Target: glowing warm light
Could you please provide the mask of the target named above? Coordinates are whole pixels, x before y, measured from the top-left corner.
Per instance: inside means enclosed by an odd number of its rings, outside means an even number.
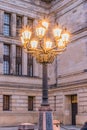
[[[23,39],[28,40],[30,40],[32,32],[31,34],[31,31],[27,30],[24,30],[24,32],[22,32],[22,35]]]
[[[45,28],[40,26],[41,27],[37,27],[36,30],[36,34],[39,38],[43,38],[44,34],[45,36],[46,29]]]
[[[61,34],[63,35],[61,36],[63,41],[66,42],[70,41],[69,40],[69,34],[67,33],[63,33],[65,34]]]
[[[53,33],[56,41],[59,39],[62,31],[63,30],[57,27],[54,29],[53,28]]]
[[[48,29],[49,23],[45,20],[44,21],[43,19],[42,24],[46,29]]]
[[[35,49],[36,47],[37,49],[38,41],[37,40],[33,40],[29,43],[31,44],[31,48]]]
[[[45,42],[45,45],[46,49],[50,49],[52,46],[52,42],[49,40]]]
[[[21,39],[22,44],[26,43],[25,42],[24,38],[22,36]]]
[[[36,58],[37,62],[42,63],[52,63],[54,59],[57,55],[62,53],[65,49],[67,46],[69,38],[69,34],[66,28],[63,31],[58,24],[55,25],[52,30],[51,30],[52,26],[50,26],[51,28],[49,28],[49,22],[48,23],[47,19],[42,19],[44,20],[38,20],[38,25],[33,26],[32,28],[28,26],[22,27],[24,28],[20,31],[21,35],[21,39],[22,45],[25,51],[26,49],[28,54],[29,53],[31,54]]]
[[[65,48],[65,44],[62,40],[61,38],[58,42],[58,48],[60,49],[64,49]]]

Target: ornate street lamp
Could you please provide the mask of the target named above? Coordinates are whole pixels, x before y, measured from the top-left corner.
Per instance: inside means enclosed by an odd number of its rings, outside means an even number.
[[[31,54],[31,55],[35,57],[37,62],[42,64],[43,66],[43,77],[42,94],[42,103],[40,108],[39,109],[39,130],[53,130],[52,112],[52,111],[48,102],[48,90],[47,73],[47,64],[52,63],[57,55],[61,54],[66,48],[68,43],[69,43],[69,35],[66,29],[62,30],[57,24],[54,28],[53,26],[53,30],[50,30],[49,28],[49,24],[47,20],[45,19],[39,21],[37,26],[33,30],[28,26],[24,27],[21,32],[21,39],[23,47],[26,51],[26,52]]]

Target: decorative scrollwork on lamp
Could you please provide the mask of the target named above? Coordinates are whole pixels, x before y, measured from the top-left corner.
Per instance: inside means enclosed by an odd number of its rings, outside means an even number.
[[[69,42],[69,34],[66,29],[62,30],[57,24],[55,27],[54,26],[52,31],[53,35],[49,37],[48,38],[47,34],[49,30],[48,27],[49,29],[49,24],[47,20],[45,19],[39,21],[37,26],[35,27],[37,28],[33,28],[33,30],[28,26],[23,27],[23,29],[21,31],[21,39],[24,49],[26,49],[27,52],[32,54],[35,58],[36,57],[37,62],[42,63],[52,63],[54,60],[56,55],[61,54],[61,52],[63,52],[66,48],[66,47]],[[53,37],[54,35],[54,38],[51,39],[51,37]]]

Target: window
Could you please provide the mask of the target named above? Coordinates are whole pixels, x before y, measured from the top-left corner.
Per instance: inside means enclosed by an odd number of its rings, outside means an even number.
[[[54,96],[54,111],[56,111],[56,96]]]
[[[33,25],[33,19],[28,18],[27,21],[27,23],[32,29]]]
[[[77,103],[77,95],[72,95],[71,98],[71,103]]]
[[[10,74],[10,46],[6,44],[4,44],[4,54],[3,59],[4,61],[3,64],[4,62],[3,67],[4,74]]]
[[[11,15],[8,13],[4,13],[4,28],[3,32],[5,36],[10,36],[11,32],[10,33],[11,30],[11,26],[10,28],[11,23],[10,25]]]
[[[18,46],[16,48],[16,74],[18,75],[22,75],[22,48]]]
[[[28,109],[29,111],[33,111],[33,105],[34,97],[32,96],[28,96]]]
[[[10,95],[3,95],[3,110],[5,111],[9,111],[10,109],[11,97]]]
[[[18,37],[20,33],[20,29],[22,28],[22,17],[21,16],[17,16],[16,19],[16,34]]]
[[[27,75],[31,77],[33,76],[33,58],[31,54],[28,54],[27,57]]]

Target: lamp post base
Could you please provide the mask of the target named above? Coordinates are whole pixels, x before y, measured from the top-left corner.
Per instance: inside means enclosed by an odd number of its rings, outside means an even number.
[[[39,109],[39,129],[37,130],[53,130],[53,118],[52,109],[51,111],[50,106],[41,106]]]

